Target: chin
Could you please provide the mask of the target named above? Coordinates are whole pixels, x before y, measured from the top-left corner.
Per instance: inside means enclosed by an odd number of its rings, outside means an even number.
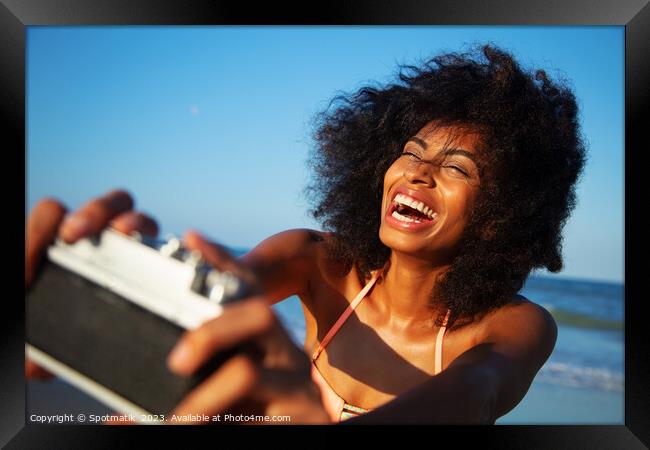
[[[445,265],[450,264],[453,259],[456,249],[440,242],[437,246],[432,242],[433,237],[425,237],[401,232],[382,222],[380,226],[379,235],[380,241],[394,253],[401,253],[412,257],[430,261],[435,265]]]
[[[415,236],[406,234],[391,228],[385,224],[383,222],[380,227],[379,234],[380,241],[394,252],[406,253],[415,256],[421,255],[426,252],[424,245],[423,239]]]

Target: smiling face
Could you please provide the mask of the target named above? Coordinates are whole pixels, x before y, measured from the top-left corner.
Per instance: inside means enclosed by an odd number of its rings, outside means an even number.
[[[448,263],[455,254],[462,234],[466,227],[480,186],[479,170],[477,164],[477,150],[481,135],[470,129],[448,126],[436,126],[434,121],[424,127],[404,145],[402,154],[389,168],[385,174],[379,235],[382,242],[394,251],[432,260],[436,263]]]

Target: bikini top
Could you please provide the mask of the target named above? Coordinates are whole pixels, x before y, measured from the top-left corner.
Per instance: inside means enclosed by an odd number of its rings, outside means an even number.
[[[319,386],[321,393],[321,398],[324,406],[332,421],[341,421],[368,412],[368,410],[350,404],[338,395],[324,378],[316,366],[315,361],[357,306],[365,297],[374,284],[378,277],[378,273],[374,273],[371,279],[348,306],[328,332],[318,346],[311,359],[311,376],[313,381]],[[450,311],[448,310],[442,326],[438,332],[435,345],[435,360],[434,375],[440,374],[442,366],[442,344]]]

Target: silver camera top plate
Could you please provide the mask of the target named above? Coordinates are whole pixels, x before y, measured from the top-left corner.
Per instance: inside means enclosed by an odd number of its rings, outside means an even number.
[[[192,329],[222,313],[223,303],[245,296],[246,290],[242,281],[228,272],[221,272],[208,266],[197,253],[185,251],[177,239],[171,238],[166,243],[137,235],[129,236],[107,228],[96,237],[82,239],[71,245],[59,239],[48,250],[48,256],[51,261],[69,270],[186,329]]]

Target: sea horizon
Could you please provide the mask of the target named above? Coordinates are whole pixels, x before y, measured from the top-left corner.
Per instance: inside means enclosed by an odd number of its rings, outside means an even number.
[[[592,278],[587,276],[583,276],[559,273],[541,272],[541,273],[533,271],[528,278],[531,278],[543,280],[545,279],[588,283],[618,286],[625,286],[625,279],[621,280],[598,278]],[[250,251],[253,247],[249,248],[243,247],[235,247],[225,246],[229,251],[236,256],[240,256]]]

